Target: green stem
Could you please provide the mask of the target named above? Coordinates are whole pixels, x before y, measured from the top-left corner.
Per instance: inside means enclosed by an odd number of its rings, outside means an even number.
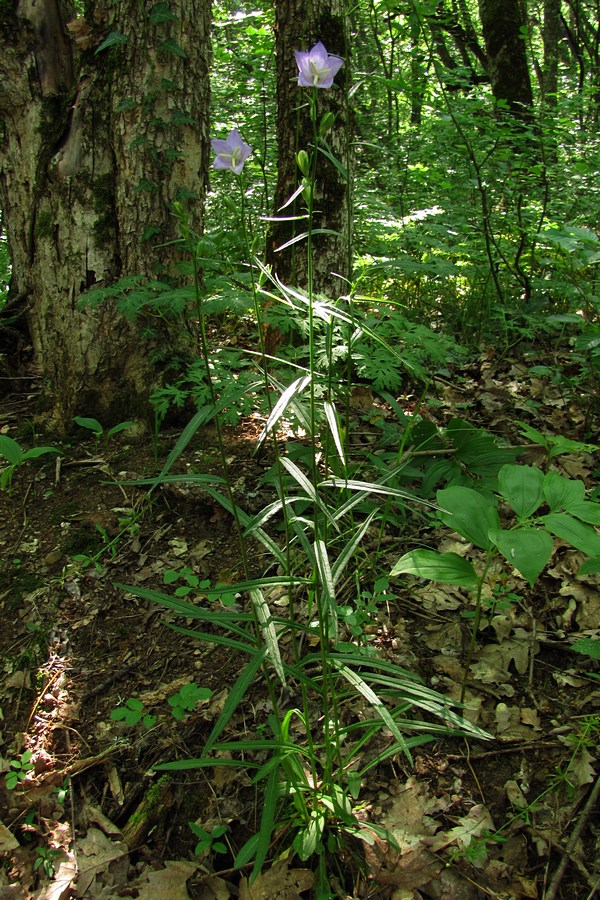
[[[490,567],[495,557],[493,552],[488,551],[485,565],[481,575],[478,581],[476,599],[475,613],[472,627],[469,647],[465,664],[465,672],[461,689],[460,702],[463,703],[465,698],[468,675],[470,666],[473,658],[482,610],[482,590]]]
[[[261,368],[264,380],[264,389],[268,415],[272,412],[268,366],[263,328],[261,318],[261,312],[251,246],[249,236],[247,216],[245,181],[242,174],[239,179],[239,183],[241,199],[241,209],[242,227],[251,276],[251,288],[258,333],[261,361]],[[285,533],[286,574],[291,575],[291,530],[289,524],[289,511],[286,503],[282,502],[282,511]],[[285,500],[285,489],[275,426],[272,431],[273,445],[281,501]],[[288,608],[290,620],[295,622],[294,586],[290,584],[288,593],[289,604]],[[291,632],[292,648],[295,660],[299,660],[299,650],[296,629],[292,627]]]
[[[193,240],[190,233],[187,229],[186,239],[194,260],[194,294],[199,331],[200,347],[205,367],[207,384],[213,409],[216,409],[217,397],[210,365],[210,353],[206,330],[204,313],[202,307],[202,300],[199,271],[198,246]],[[220,415],[215,415],[214,419],[217,436],[219,453],[227,497],[232,510],[239,545],[243,571],[245,580],[250,579],[250,572],[242,527],[231,485],[231,481],[225,448]]]

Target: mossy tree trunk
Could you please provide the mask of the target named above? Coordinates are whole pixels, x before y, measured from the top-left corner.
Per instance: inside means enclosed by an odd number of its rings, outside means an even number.
[[[86,4],[86,16],[77,16],[71,0],[6,0],[0,7],[0,195],[13,267],[10,300],[26,306],[31,337],[43,380],[42,395],[48,426],[63,432],[75,414],[93,415],[105,423],[148,415],[148,396],[161,377],[152,360],[164,335],[147,338],[148,330],[118,315],[110,300],[92,310],[78,308],[79,297],[92,286],[105,287],[127,275],[167,278],[175,273],[176,257],[170,242],[176,237],[176,223],[170,207],[177,198],[189,204],[194,226],[201,227],[208,158],[209,46],[210,4],[203,0],[171,0],[167,5],[129,0]]]
[[[348,135],[350,127],[350,113],[346,86],[349,80],[349,23],[342,0],[277,0],[275,5],[278,177],[275,198],[275,214],[299,186],[302,176],[296,162],[296,152],[304,148],[311,156],[314,145],[313,125],[309,116],[308,93],[311,89],[298,87],[294,50],[309,50],[320,40],[329,53],[343,58],[346,64],[337,74],[332,89],[316,89],[318,120],[331,111],[335,116],[335,125],[325,136],[333,155],[348,171]],[[340,235],[316,234],[314,238],[313,288],[334,299],[348,292],[351,260],[352,222],[349,186],[343,172],[320,152],[317,161],[313,227],[332,229]],[[306,229],[306,221],[276,223],[272,229],[266,255],[282,283],[307,289],[307,242],[301,241],[280,252],[276,249]],[[301,214],[306,203],[301,198],[279,215]]]

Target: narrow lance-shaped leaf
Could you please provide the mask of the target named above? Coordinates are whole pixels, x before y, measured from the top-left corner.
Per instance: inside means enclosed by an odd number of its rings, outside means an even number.
[[[300,234],[289,240],[275,249],[275,252],[280,252],[295,244],[309,237],[309,231]],[[311,230],[310,235],[319,234],[329,234],[338,237],[343,237],[339,232],[331,229],[323,228],[316,228]]]
[[[321,587],[321,598],[322,604],[326,608],[322,611],[327,613],[333,629],[333,635],[328,635],[337,640],[338,624],[338,620],[335,596],[335,588],[326,546],[324,541],[320,540],[316,540],[314,546],[315,558],[320,579]]]
[[[369,685],[355,672],[347,666],[339,662],[334,658],[332,661],[335,666],[343,677],[356,688],[359,692],[371,705],[374,711],[381,718],[398,742],[409,761],[412,762],[410,750],[404,738],[392,716],[381,700]]]
[[[202,753],[206,756],[212,749],[233,715],[246,693],[264,661],[267,647],[262,647],[248,663],[230,690],[220,715],[211,732]]]
[[[335,408],[331,402],[325,400],[324,407],[326,416],[332,436],[333,437],[337,452],[344,466],[346,465],[344,449]]]
[[[336,585],[344,570],[368,529],[374,516],[379,512],[375,508],[355,532],[352,537],[347,543],[331,567],[333,582]]]
[[[257,448],[263,444],[270,431],[272,430],[293,400],[300,395],[310,383],[311,379],[310,373],[298,378],[290,384],[280,396],[272,410],[257,443]]]
[[[249,592],[258,618],[269,657],[282,684],[285,688],[286,683],[285,674],[280,653],[276,629],[271,619],[271,613],[267,602],[261,590],[254,589]]]

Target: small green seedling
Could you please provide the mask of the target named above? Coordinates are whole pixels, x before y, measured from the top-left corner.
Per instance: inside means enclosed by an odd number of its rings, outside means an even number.
[[[194,850],[195,855],[199,855],[205,851],[210,851],[223,854],[228,852],[228,848],[226,844],[219,840],[227,830],[227,825],[216,826],[210,833],[193,822],[188,822],[189,826],[195,836],[199,839]]]
[[[43,867],[43,870],[48,879],[53,879],[55,874],[55,868],[54,861],[59,857],[64,857],[64,853],[61,850],[39,847],[35,849],[36,857],[33,866],[34,872]]]
[[[183,720],[187,713],[192,712],[196,706],[197,702],[210,699],[213,695],[213,691],[207,688],[202,688],[192,682],[185,685],[175,694],[168,698],[168,702],[172,709],[172,716],[178,720]]]
[[[12,481],[15,469],[23,465],[28,461],[50,453],[57,454],[62,453],[58,449],[50,446],[36,447],[24,451],[15,440],[5,435],[0,435],[0,455],[8,461],[9,465],[4,467],[0,473],[0,490],[8,490],[9,495],[11,493]]]
[[[107,448],[109,442],[112,437],[128,428],[133,427],[136,423],[132,421],[124,421],[106,430],[96,418],[76,416],[73,421],[81,427],[92,431],[98,444],[103,437],[105,448]]]
[[[521,426],[520,432],[525,438],[540,446],[545,450],[548,461],[558,456],[565,454],[595,453],[599,449],[598,445],[576,441],[561,435],[551,435],[543,434],[536,429],[526,423],[520,421],[517,423]]]
[[[174,596],[179,597],[184,597],[194,590],[202,590],[210,587],[210,580],[205,580],[201,581],[191,568],[187,567],[183,567],[177,570],[171,569],[165,571],[163,577],[163,582],[166,586],[172,584],[179,580],[186,582],[175,589]]]
[[[130,727],[134,727],[141,721],[144,726],[149,730],[156,722],[158,717],[144,713],[144,703],[137,698],[129,697],[126,701],[124,706],[120,706],[112,710],[110,717],[112,721],[122,721]]]
[[[79,563],[83,570],[93,566],[98,574],[103,573],[103,567],[96,556],[91,556],[87,554],[77,554],[72,557],[73,562]]]
[[[69,783],[68,779],[63,780],[63,784],[54,788],[53,792],[56,796],[57,801],[59,805],[64,806],[69,790]]]
[[[9,790],[14,790],[19,783],[25,781],[27,775],[34,767],[30,761],[32,757],[32,751],[27,751],[22,754],[21,759],[14,759],[9,762],[9,770],[6,774],[6,785]]]

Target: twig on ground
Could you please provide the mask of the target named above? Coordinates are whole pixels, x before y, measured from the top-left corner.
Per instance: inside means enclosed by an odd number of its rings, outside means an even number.
[[[561,882],[570,861],[571,855],[582,832],[589,818],[593,811],[600,792],[600,775],[596,781],[592,790],[584,807],[579,815],[577,822],[564,849],[562,858],[552,878],[545,895],[545,900],[555,900]]]

